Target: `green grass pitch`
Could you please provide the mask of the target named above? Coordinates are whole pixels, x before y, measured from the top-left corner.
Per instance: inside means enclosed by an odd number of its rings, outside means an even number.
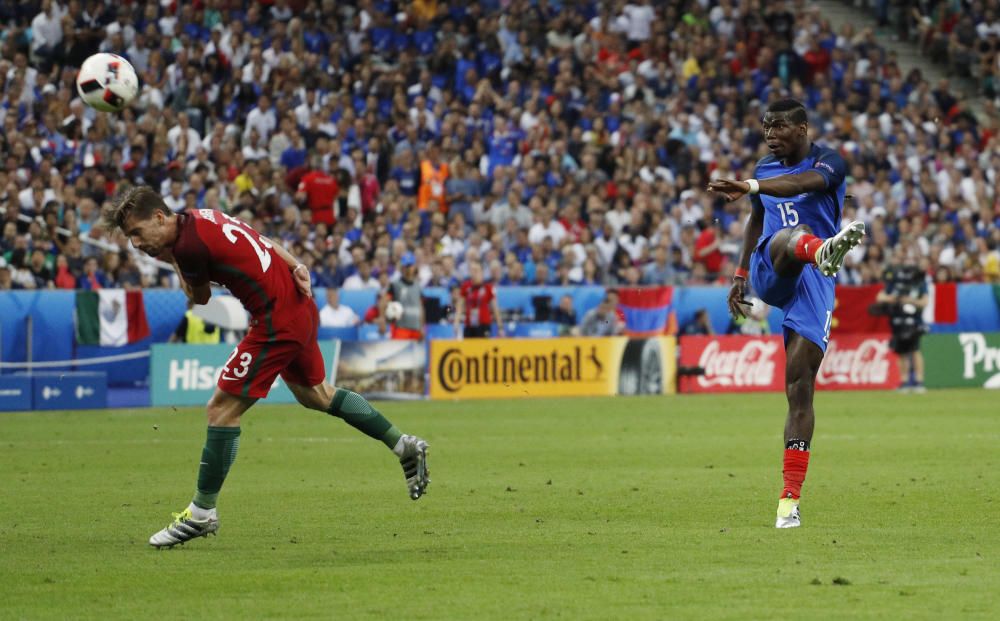
[[[804,527],[784,532],[772,528],[780,477],[784,396],[768,395],[379,404],[403,430],[425,436],[431,443],[429,495],[415,503],[408,498],[397,461],[383,446],[329,417],[286,406],[257,406],[244,420],[241,450],[220,498],[221,535],[158,553],[146,545],[147,538],[190,500],[205,432],[199,408],[0,415],[0,619],[300,618],[305,619],[993,619],[1000,618],[1000,547],[997,533],[1000,420],[995,392],[936,391],[922,396],[885,393],[821,393],[817,398],[818,423],[802,507]]]

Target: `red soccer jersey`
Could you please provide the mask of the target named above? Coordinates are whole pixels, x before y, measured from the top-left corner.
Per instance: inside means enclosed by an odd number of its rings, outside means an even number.
[[[322,222],[330,225],[334,225],[335,217],[333,207],[339,192],[339,187],[337,182],[334,178],[319,170],[314,170],[305,174],[299,182],[298,191],[306,194],[307,206],[312,212],[312,223]]]
[[[490,325],[492,321],[490,305],[495,296],[493,287],[490,283],[474,284],[470,281],[466,281],[461,287],[460,294],[465,301],[465,325],[470,326]]]
[[[309,387],[324,382],[325,366],[317,341],[318,311],[312,300],[298,291],[288,266],[268,242],[264,240],[248,225],[219,211],[200,209],[179,213],[179,233],[172,251],[184,279],[194,286],[215,282],[226,286],[252,315],[249,330],[222,368],[217,384],[224,392],[245,397],[265,398],[279,374],[288,384]]]
[[[179,213],[179,234],[172,250],[185,280],[195,286],[213,282],[226,286],[254,318],[260,318],[270,311],[277,312],[298,306],[307,299],[298,292],[287,264],[277,253],[269,243],[263,240],[252,227],[242,221],[215,210],[199,209]]]
[[[724,257],[720,250],[717,248],[704,256],[694,260],[697,262],[702,262],[709,273],[714,274],[719,272],[723,263]],[[716,233],[714,229],[710,227],[701,232],[695,242],[695,250],[698,252],[711,246],[716,240]]]

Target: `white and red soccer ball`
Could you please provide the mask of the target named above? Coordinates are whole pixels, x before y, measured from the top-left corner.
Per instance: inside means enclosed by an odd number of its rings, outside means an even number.
[[[76,82],[79,95],[88,106],[104,112],[119,112],[130,104],[138,95],[139,81],[134,68],[125,58],[112,53],[98,53],[87,58],[81,66]]]

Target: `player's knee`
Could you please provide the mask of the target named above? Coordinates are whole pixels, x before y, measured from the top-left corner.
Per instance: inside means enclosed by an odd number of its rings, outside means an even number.
[[[793,231],[792,229],[782,229],[773,235],[772,239],[771,244],[774,245],[782,246],[787,243],[791,236]]]
[[[228,409],[210,401],[206,409],[207,422],[209,426],[228,426],[232,421],[233,417]]]
[[[315,410],[322,411],[326,410],[330,404],[329,400],[323,400],[319,394],[314,391],[310,391],[310,392],[298,395],[296,395],[297,401],[304,407]]]
[[[241,407],[239,403],[224,393],[216,392],[210,399],[206,407],[206,412],[207,422],[209,426],[230,426],[237,424],[245,408]]]

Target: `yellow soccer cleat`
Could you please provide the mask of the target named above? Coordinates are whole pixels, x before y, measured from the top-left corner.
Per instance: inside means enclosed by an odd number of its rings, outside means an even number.
[[[211,509],[211,515],[203,520],[195,520],[189,507],[179,513],[173,513],[174,521],[166,527],[150,537],[149,544],[159,549],[166,547],[171,548],[175,545],[184,543],[192,539],[218,533],[219,523],[215,510]]]
[[[775,528],[795,528],[801,526],[799,507],[799,499],[783,498],[779,500]]]

